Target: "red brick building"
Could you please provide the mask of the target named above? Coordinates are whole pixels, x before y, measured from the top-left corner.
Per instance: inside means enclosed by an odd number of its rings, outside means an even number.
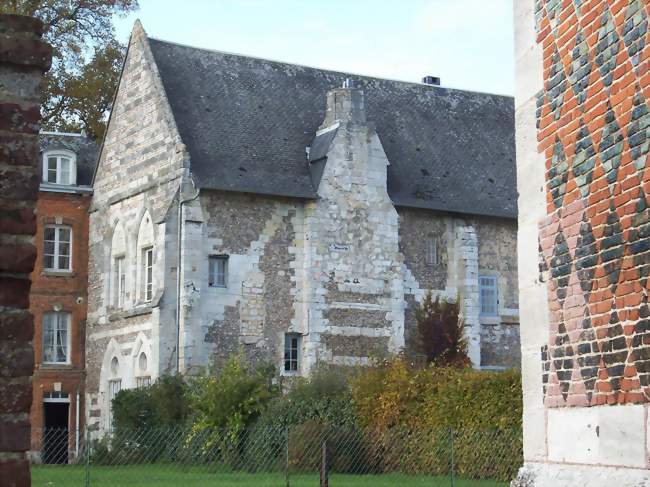
[[[49,463],[65,463],[77,454],[81,439],[78,435],[83,426],[84,408],[84,351],[86,315],[88,243],[88,210],[92,190],[90,186],[98,149],[94,142],[79,134],[63,134],[43,132],[40,137],[41,158],[40,167],[41,180],[36,208],[37,228],[35,239],[37,257],[32,275],[30,307],[35,322],[33,396],[30,419],[32,426],[32,452],[36,459]]]

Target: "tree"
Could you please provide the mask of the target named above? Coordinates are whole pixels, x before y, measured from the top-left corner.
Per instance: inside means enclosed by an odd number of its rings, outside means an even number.
[[[44,78],[42,94],[42,122],[44,127],[51,130],[74,131],[85,130],[91,138],[102,139],[112,99],[119,77],[125,49],[114,37],[113,17],[125,15],[138,8],[138,0],[0,0],[0,13],[15,13],[39,18],[44,24],[44,39],[53,46],[52,68]]]
[[[462,322],[460,318],[458,301],[452,302],[441,300],[438,296],[434,301],[430,291],[415,313],[417,325],[417,351],[425,357],[427,362],[442,366],[449,365],[466,366],[470,364],[466,351],[466,342],[464,338]]]

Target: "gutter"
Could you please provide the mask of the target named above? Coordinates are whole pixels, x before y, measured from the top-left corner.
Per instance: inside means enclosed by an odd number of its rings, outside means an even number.
[[[184,228],[183,208],[185,204],[196,200],[200,194],[200,189],[196,188],[196,194],[190,198],[186,199],[181,199],[181,193],[179,190],[178,220],[177,225],[177,270],[176,321],[176,370],[177,374],[180,374],[180,315],[181,305],[180,296],[182,281],[182,263],[182,236]]]

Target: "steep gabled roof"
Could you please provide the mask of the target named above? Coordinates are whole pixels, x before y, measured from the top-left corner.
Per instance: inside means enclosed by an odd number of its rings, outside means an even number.
[[[325,115],[326,91],[340,86],[345,78],[353,78],[364,91],[368,120],[374,124],[390,163],[388,170],[388,192],[395,205],[512,218],[516,216],[516,179],[514,153],[514,105],[511,97],[470,92],[329,71],[179,45],[154,39],[148,39],[180,134],[189,151],[191,168],[197,185],[206,188],[307,198],[315,197],[306,151]]]

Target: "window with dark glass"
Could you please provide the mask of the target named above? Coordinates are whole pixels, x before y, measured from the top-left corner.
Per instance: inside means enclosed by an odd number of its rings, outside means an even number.
[[[292,333],[285,335],[284,367],[285,372],[294,372],[299,370],[300,350],[300,335]]]
[[[43,266],[45,270],[62,271],[67,271],[71,270],[71,228],[66,226],[54,225],[49,225],[44,228]]]

